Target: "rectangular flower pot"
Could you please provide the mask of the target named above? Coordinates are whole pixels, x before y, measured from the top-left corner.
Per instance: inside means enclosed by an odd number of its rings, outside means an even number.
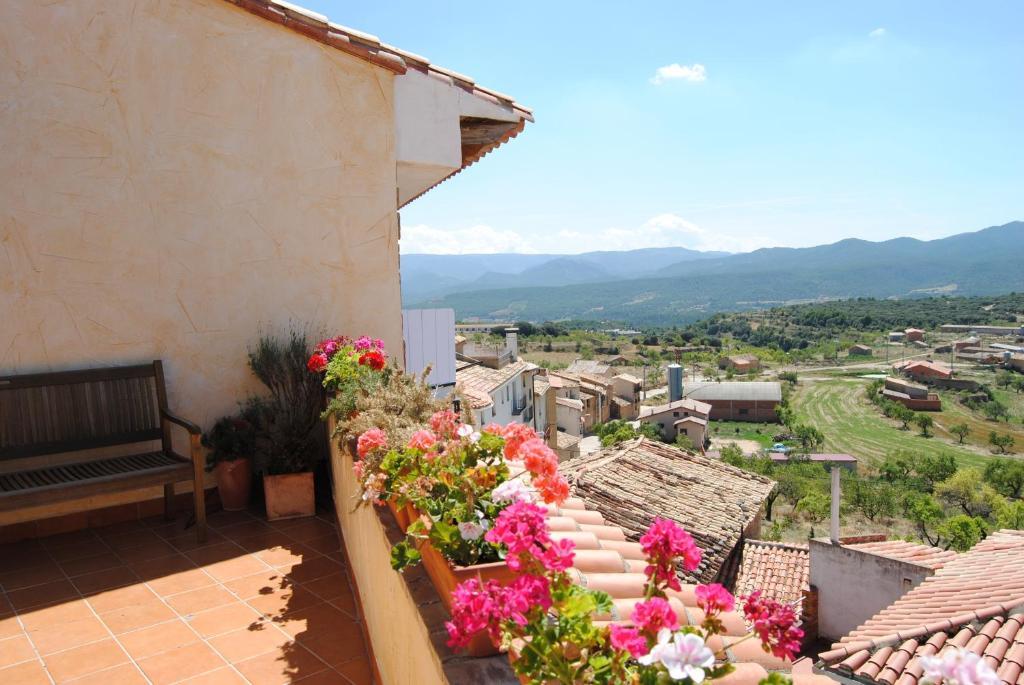
[[[407,530],[412,518],[410,515],[410,505],[406,505],[401,507],[397,506],[393,498],[388,498],[386,502],[388,509],[392,512],[397,524],[403,533]]]
[[[447,611],[451,612],[451,592],[461,583],[472,578],[478,578],[484,583],[494,579],[504,586],[516,577],[504,561],[468,566],[456,566],[452,564],[427,541],[419,549],[422,556],[422,563]],[[467,649],[469,656],[476,657],[492,656],[500,651],[491,641],[487,633],[480,633],[474,637]]]
[[[269,475],[264,477],[265,501],[268,520],[277,520],[304,517],[309,517],[315,515],[314,481],[312,471],[293,474]]]

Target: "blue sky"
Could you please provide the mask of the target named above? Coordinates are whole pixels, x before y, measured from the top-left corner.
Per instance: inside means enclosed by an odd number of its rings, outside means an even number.
[[[1024,2],[688,2],[344,3],[337,0],[304,0],[303,4],[511,95],[534,109],[537,121],[516,139],[403,210],[403,252],[485,251],[564,252],[668,245],[737,251],[771,245],[806,246],[852,237],[879,240],[905,235],[930,239],[1024,218]]]

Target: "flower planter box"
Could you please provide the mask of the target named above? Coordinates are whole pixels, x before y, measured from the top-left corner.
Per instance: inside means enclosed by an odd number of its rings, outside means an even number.
[[[422,556],[422,564],[437,591],[446,610],[450,612],[451,606],[451,592],[461,583],[472,578],[478,578],[483,582],[495,580],[504,585],[512,581],[516,577],[504,561],[468,566],[454,566],[427,541],[419,549]],[[467,650],[469,655],[475,657],[491,656],[500,652],[485,632],[474,637]]]
[[[388,508],[392,513],[399,527],[403,533],[407,530],[411,522],[415,518],[411,513],[411,505],[406,505],[398,508],[393,498],[388,498],[386,502]]]
[[[213,468],[219,496],[224,510],[229,511],[236,511],[245,510],[248,506],[250,497],[252,473],[251,464],[249,458],[239,458],[229,461],[221,461]]]
[[[315,512],[314,481],[312,471],[294,474],[270,475],[264,477],[265,502],[268,520],[276,520],[314,516]]]

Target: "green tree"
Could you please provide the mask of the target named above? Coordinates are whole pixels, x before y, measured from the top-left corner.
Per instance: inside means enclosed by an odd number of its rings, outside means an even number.
[[[894,413],[893,418],[901,422],[903,431],[909,429],[909,423],[915,419],[915,413],[905,406],[897,404],[893,410]]]
[[[1024,376],[1017,375],[1012,382],[1012,386],[1016,393],[1019,394],[1024,391]]]
[[[694,451],[696,448],[692,440],[684,433],[680,433],[676,435],[675,446],[686,451]]]
[[[1008,371],[1000,371],[996,377],[996,384],[1001,388],[1008,388],[1014,383],[1014,375]]]
[[[938,483],[947,480],[957,472],[957,465],[954,457],[950,454],[927,454],[916,457],[913,468],[914,472],[924,483],[929,491],[933,490]]]
[[[984,480],[991,485],[1003,496],[1015,498],[1019,498],[1024,490],[1024,462],[1014,459],[993,458],[987,463],[983,473]]]
[[[931,495],[917,492],[909,492],[906,498],[906,505],[907,517],[915,526],[922,541],[932,546],[939,545],[940,537],[937,529],[945,517],[941,506]]]
[[[897,482],[906,480],[911,474],[914,471],[917,459],[916,455],[902,450],[898,450],[887,455],[883,462],[879,467],[879,471],[882,478],[890,482]]]
[[[935,494],[943,501],[962,510],[965,515],[972,517],[984,517],[989,515],[1004,498],[990,485],[984,481],[982,472],[975,468],[966,468],[960,470],[948,479],[938,484],[935,489]]]
[[[970,433],[970,429],[968,425],[964,423],[960,423],[952,426],[949,429],[951,433],[957,435],[959,444],[963,444],[966,437]]]
[[[812,524],[821,522],[830,516],[830,497],[820,492],[811,492],[802,497],[799,501],[796,507],[797,511],[801,512]]]
[[[998,434],[994,431],[990,431],[988,442],[996,448],[1000,454],[1005,454],[1013,447],[1015,440],[1011,434]]]
[[[741,448],[735,443],[730,443],[720,449],[720,458],[722,462],[741,468],[746,468],[746,458],[743,453]]]
[[[897,505],[898,499],[897,492],[893,486],[883,482],[861,481],[853,481],[852,487],[848,486],[846,491],[850,493],[850,500],[852,505],[863,513],[868,520],[874,521],[878,518],[892,518],[897,512]]]
[[[661,440],[660,430],[657,424],[645,422],[640,424],[638,431],[638,435],[653,440]]]
[[[934,425],[934,420],[930,415],[923,413],[916,413],[913,418],[914,423],[918,426],[921,431],[921,435],[925,437],[930,437],[929,429]]]
[[[1024,530],[1024,501],[1018,500],[1011,502],[1006,502],[1002,504],[995,510],[994,515],[995,525],[997,529],[1007,529]]]
[[[803,450],[807,452],[814,448],[824,443],[824,435],[817,429],[811,426],[805,424],[801,424],[794,427],[793,431],[800,443]]]
[[[1008,408],[1003,404],[994,400],[988,402],[983,405],[982,410],[986,417],[997,422],[1001,419],[1009,419],[1010,416]]]
[[[961,552],[965,552],[982,540],[987,534],[986,524],[982,518],[961,514],[948,518],[936,528],[940,536],[945,539],[945,549],[953,549]]]

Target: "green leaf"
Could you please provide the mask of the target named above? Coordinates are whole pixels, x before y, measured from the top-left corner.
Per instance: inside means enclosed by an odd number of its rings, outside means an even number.
[[[391,565],[394,570],[401,571],[406,567],[420,562],[421,558],[421,553],[406,541],[402,541],[394,546],[391,551]]]

